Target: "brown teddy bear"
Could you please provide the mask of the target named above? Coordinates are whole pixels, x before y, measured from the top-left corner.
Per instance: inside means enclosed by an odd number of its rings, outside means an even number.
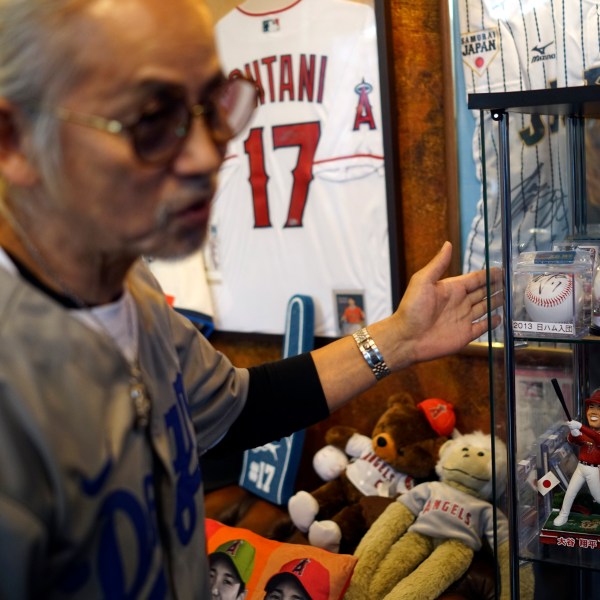
[[[374,497],[392,499],[412,488],[419,481],[433,477],[439,449],[454,429],[455,417],[452,405],[443,399],[428,399],[417,404],[409,393],[398,393],[389,398],[387,409],[375,424],[371,437],[359,434],[353,427],[335,426],[328,430],[325,437],[327,445],[316,453],[313,462],[316,472],[327,482],[313,492],[299,491],[288,501],[288,510],[292,521],[299,530],[308,534],[308,543],[336,552],[351,552],[369,527],[369,505],[364,501]]]

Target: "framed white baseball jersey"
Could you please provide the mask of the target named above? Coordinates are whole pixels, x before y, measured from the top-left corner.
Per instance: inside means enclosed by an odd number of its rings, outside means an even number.
[[[392,308],[390,260],[376,28],[373,7],[344,0],[299,0],[274,13],[251,13],[242,4],[225,15],[216,25],[217,44],[225,73],[253,78],[260,88],[259,106],[248,128],[230,144],[214,203],[205,257],[218,330],[282,333],[286,301],[296,293],[312,296],[315,304],[315,335],[335,336],[339,333],[333,289],[355,290],[364,295],[367,320],[373,321],[388,315]]]

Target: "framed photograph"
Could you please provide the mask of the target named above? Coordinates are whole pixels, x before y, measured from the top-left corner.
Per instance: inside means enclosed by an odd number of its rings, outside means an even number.
[[[363,291],[351,290],[345,291],[335,291],[334,295],[336,310],[339,336],[342,336],[351,334],[365,326],[367,323],[367,315],[365,303],[365,295]]]
[[[216,44],[226,77],[244,77],[256,82],[259,104],[250,125],[230,143],[220,174],[204,256],[216,330],[268,334],[283,334],[286,304],[295,293],[312,297],[315,307],[315,336],[338,337],[341,331],[335,290],[362,290],[361,304],[369,306],[368,321],[373,322],[390,315],[399,300],[402,282],[397,257],[397,192],[393,185],[393,128],[390,124],[390,90],[387,77],[384,2],[369,0],[247,0],[243,2],[208,1],[216,19]]]

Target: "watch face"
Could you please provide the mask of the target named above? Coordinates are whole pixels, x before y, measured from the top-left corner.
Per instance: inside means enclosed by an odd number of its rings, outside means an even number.
[[[362,343],[369,338],[369,335],[365,327],[353,333],[353,336],[358,344]]]
[[[366,329],[365,327],[359,331],[354,333],[353,336],[357,344],[359,349],[362,353],[365,360],[371,369],[377,380],[378,380],[392,373],[387,366],[378,348]]]

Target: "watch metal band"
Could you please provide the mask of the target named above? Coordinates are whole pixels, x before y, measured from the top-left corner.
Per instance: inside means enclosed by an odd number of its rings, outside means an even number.
[[[376,379],[379,380],[391,374],[391,372],[384,360],[376,344],[365,327],[352,334],[355,341],[365,360],[371,369]]]

